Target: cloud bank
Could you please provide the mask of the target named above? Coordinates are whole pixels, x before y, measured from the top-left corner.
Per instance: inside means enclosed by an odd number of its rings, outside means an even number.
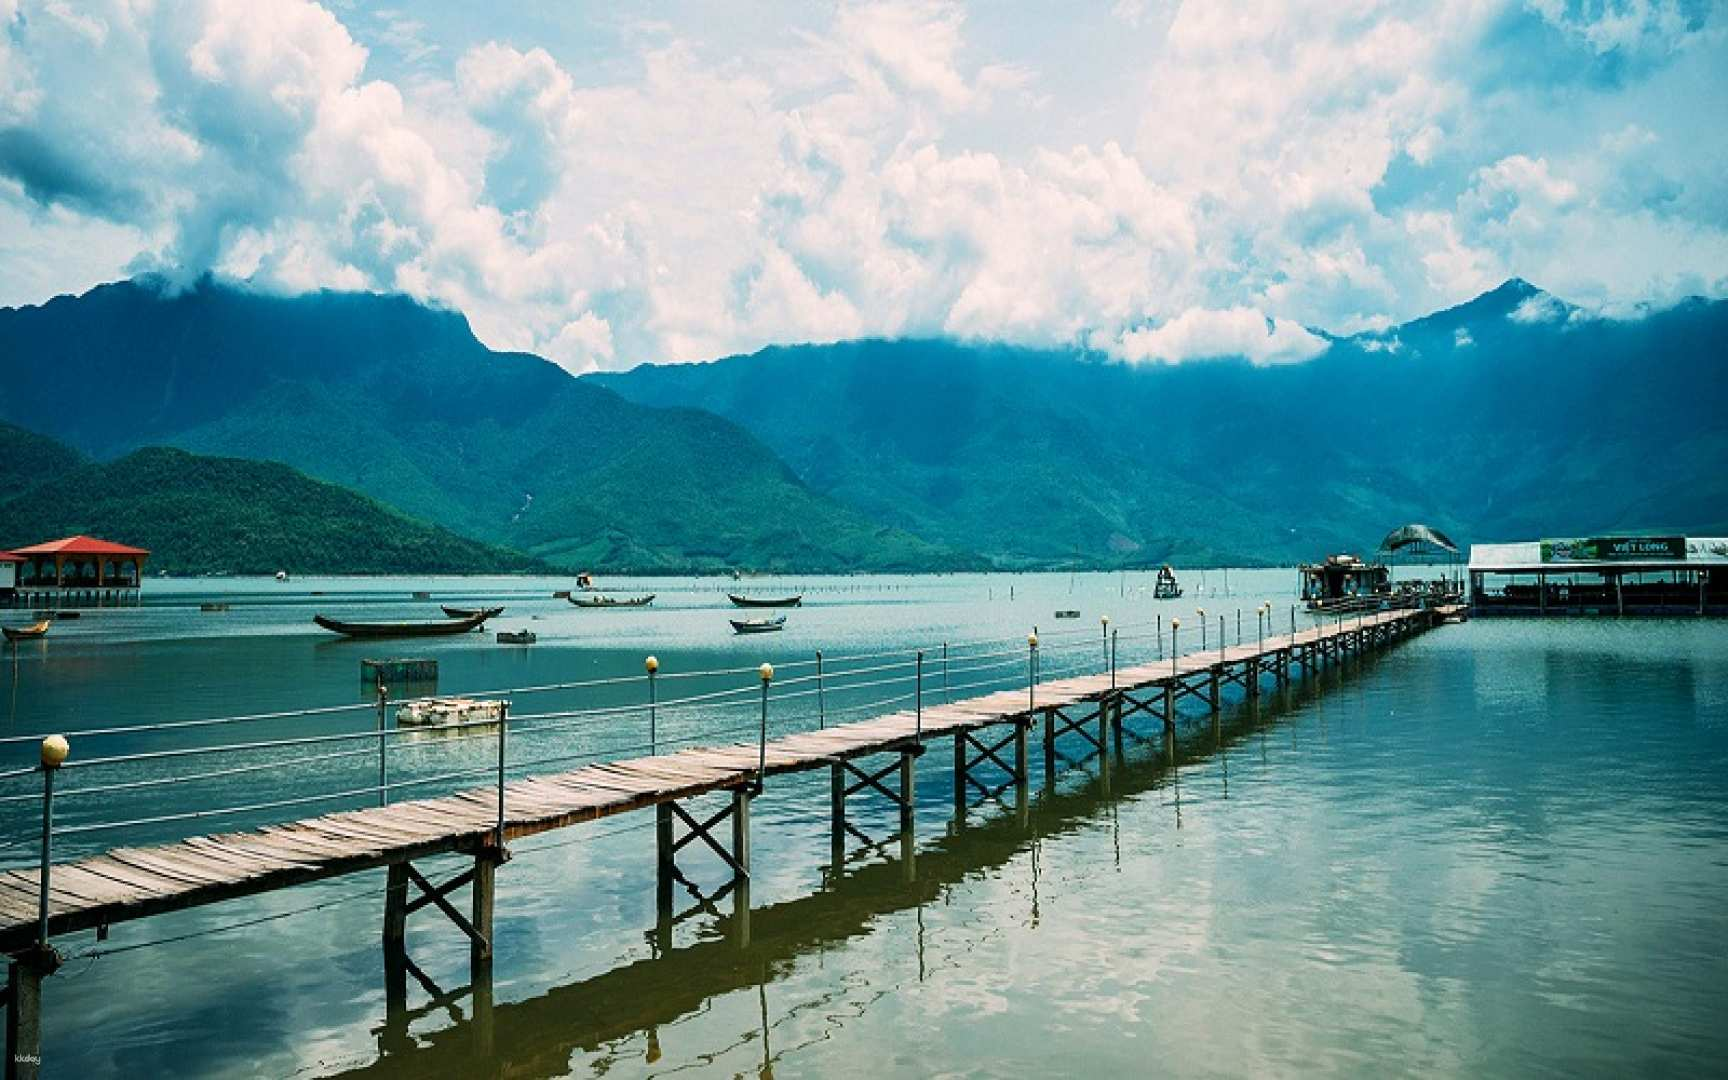
[[[1170,363],[1230,354],[1263,364],[1302,361],[1325,346],[1304,328],[1376,329],[1521,276],[1590,306],[1628,306],[1689,293],[1728,295],[1728,136],[1718,108],[1728,97],[1728,18],[1712,4],[1622,0],[1581,7],[1552,0],[1437,0],[1413,4],[1132,2],[1085,13],[918,0],[720,7],[670,0],[652,21],[615,13],[398,12],[288,0],[0,0],[0,302],[23,303],[146,268],[188,277],[211,269],[276,289],[394,289],[463,309],[489,345],[543,353],[573,370],[704,358],[775,342],[937,334],[1039,344],[1089,343],[1125,360]]]

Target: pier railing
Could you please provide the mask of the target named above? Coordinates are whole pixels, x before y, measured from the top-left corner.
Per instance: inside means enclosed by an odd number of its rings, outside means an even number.
[[[46,852],[65,859],[118,846],[167,842],[220,829],[250,828],[336,810],[415,799],[593,763],[666,753],[690,747],[756,742],[892,712],[914,711],[965,697],[1216,647],[1222,635],[1179,634],[1161,618],[1038,630],[1036,647],[1019,637],[937,642],[922,647],[777,658],[770,675],[759,665],[679,671],[648,658],[640,675],[461,691],[461,697],[503,701],[503,716],[428,727],[397,727],[395,710],[429,696],[393,698],[382,688],[375,701],[0,737],[0,761],[23,759],[0,773],[0,865],[36,865]],[[58,733],[71,740],[70,754],[56,767],[34,762],[42,740]]]

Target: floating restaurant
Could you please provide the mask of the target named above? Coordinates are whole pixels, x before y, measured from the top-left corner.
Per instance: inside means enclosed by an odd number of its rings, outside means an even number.
[[[1601,614],[1728,615],[1728,538],[1694,538],[1671,536],[1611,536],[1472,545],[1469,566],[1472,612],[1482,614]]]
[[[94,604],[99,605],[135,603],[140,599],[144,565],[150,554],[148,550],[85,536],[75,536],[0,553],[0,604],[13,606]]]

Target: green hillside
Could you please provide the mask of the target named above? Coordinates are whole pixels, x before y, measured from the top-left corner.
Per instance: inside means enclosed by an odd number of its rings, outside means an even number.
[[[149,548],[151,569],[182,573],[221,571],[252,575],[286,569],[298,573],[491,573],[546,570],[538,560],[475,541],[407,517],[355,492],[313,480],[281,464],[199,456],[175,449],[147,447],[110,463],[85,463],[60,474],[56,479],[0,502],[0,549],[73,534],[89,534]]]
[[[469,536],[523,550],[567,568],[618,570],[723,569],[839,571],[961,567],[976,561],[877,522],[808,488],[767,446],[732,422],[698,410],[637,405],[533,356],[492,352],[476,341],[462,316],[392,296],[322,293],[290,298],[261,295],[209,282],[171,296],[142,281],[114,284],[31,308],[0,310],[0,417],[41,418],[46,430],[99,458],[149,444],[174,445],[200,453],[279,461]],[[122,401],[100,396],[69,410],[26,372],[51,367],[74,385],[126,385]]]

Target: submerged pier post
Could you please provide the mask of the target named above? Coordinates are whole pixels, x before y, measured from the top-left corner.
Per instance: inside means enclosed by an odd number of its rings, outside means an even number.
[[[6,1080],[35,1080],[40,1074],[42,1058],[41,1037],[41,999],[42,979],[53,970],[36,957],[24,957],[12,960],[8,967],[9,985],[6,1020],[7,1055],[5,1073]]]
[[[734,935],[738,946],[747,947],[750,942],[750,841],[749,835],[750,805],[755,789],[751,787],[735,789],[733,793],[732,836],[733,857],[737,867],[733,895],[733,919]]]
[[[656,934],[657,946],[662,952],[669,951],[672,945],[675,857],[674,813],[670,803],[661,803],[655,807],[656,819]]]
[[[831,859],[834,873],[837,877],[845,858],[845,840],[846,818],[845,804],[846,780],[844,765],[837,763],[830,767],[831,775]],[[957,791],[963,792],[963,788],[957,786]],[[960,778],[963,784],[963,771]]]

